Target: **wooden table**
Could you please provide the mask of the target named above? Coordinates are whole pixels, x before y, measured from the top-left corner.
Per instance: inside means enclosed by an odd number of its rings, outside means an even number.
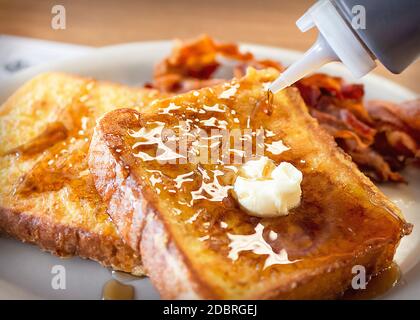
[[[295,22],[314,1],[306,0],[291,1],[271,0],[157,0],[151,1],[117,0],[119,1],[97,0],[84,1],[80,0],[65,1],[43,0],[0,0],[0,34],[9,34],[95,46],[101,46],[125,42],[194,37],[202,33],[207,33],[216,38],[227,41],[238,41],[270,45],[299,50],[306,50],[316,38],[316,31],[311,31],[303,34],[295,27]],[[420,89],[420,59],[401,75],[393,75],[380,66],[374,71],[419,93]],[[51,27],[52,7],[57,4],[63,4],[66,10],[66,30],[55,30]]]

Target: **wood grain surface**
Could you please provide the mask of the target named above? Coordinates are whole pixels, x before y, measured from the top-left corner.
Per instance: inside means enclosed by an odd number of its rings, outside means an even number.
[[[122,0],[115,1],[101,0],[0,0],[0,33],[95,46],[101,46],[126,42],[194,37],[205,32],[220,40],[262,44],[304,51],[311,45],[316,37],[316,31],[301,33],[295,25],[296,21],[314,1],[306,0],[285,1],[279,0],[163,0],[146,1]],[[420,92],[420,61],[418,60],[403,73],[399,75],[393,75],[380,65],[374,72],[401,84],[418,93]],[[58,4],[64,5],[66,12],[66,30],[55,30],[51,27],[52,7]]]

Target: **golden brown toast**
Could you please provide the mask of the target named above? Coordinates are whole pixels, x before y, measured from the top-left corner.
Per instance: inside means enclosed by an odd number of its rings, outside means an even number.
[[[401,237],[410,232],[410,225],[405,222],[396,206],[390,202],[337,146],[334,141],[309,114],[297,90],[292,88],[281,91],[268,100],[264,84],[274,80],[278,74],[273,70],[256,71],[250,68],[245,77],[225,84],[156,101],[139,112],[128,109],[116,110],[106,114],[98,121],[89,151],[89,166],[99,193],[108,205],[108,211],[125,241],[137,252],[141,253],[145,269],[163,298],[172,299],[194,298],[215,299],[295,299],[338,298],[350,285],[353,277],[352,268],[356,265],[365,266],[367,275],[374,275],[390,265]],[[301,204],[287,216],[272,218],[258,218],[249,215],[238,206],[230,188],[235,178],[238,165],[226,165],[225,160],[216,164],[203,161],[182,163],[181,152],[170,155],[171,151],[163,152],[162,141],[170,141],[170,135],[165,137],[163,129],[172,129],[180,138],[180,122],[210,133],[210,129],[225,127],[229,129],[264,129],[267,134],[264,142],[269,144],[280,139],[291,149],[279,154],[264,153],[277,164],[287,160],[303,173]],[[264,248],[263,253],[255,253],[250,249],[240,251],[236,260],[232,251],[238,238],[256,241]],[[165,159],[177,159],[176,163],[161,163]],[[188,143],[188,150],[192,150],[193,143]]]
[[[76,255],[97,261],[106,266],[140,275],[143,271],[140,257],[120,239],[113,224],[106,213],[106,208],[95,189],[87,165],[87,152],[96,119],[104,113],[120,106],[141,107],[144,103],[148,104],[158,96],[155,90],[136,89],[110,83],[100,82],[59,73],[47,73],[34,78],[14,93],[0,108],[0,177],[2,182],[0,188],[0,230],[25,242],[33,243],[46,250],[60,256],[69,256]]]

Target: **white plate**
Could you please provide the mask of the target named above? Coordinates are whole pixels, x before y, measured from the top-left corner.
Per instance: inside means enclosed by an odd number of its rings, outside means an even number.
[[[0,238],[0,298],[45,299],[97,299],[101,298],[101,289],[104,283],[111,278],[110,270],[100,267],[97,263],[76,258],[68,259],[61,259],[40,251],[37,247],[20,243],[15,240]],[[0,104],[22,84],[38,73],[48,71],[62,71],[107,80],[125,83],[131,85],[139,85],[151,79],[154,65],[169,53],[173,44],[169,41],[134,43],[97,49],[85,56],[28,69],[3,82],[0,88]],[[403,272],[403,280],[400,285],[388,292],[384,297],[390,299],[420,299],[420,266],[419,262],[420,242],[420,231],[415,227],[411,235],[403,239],[396,255],[396,260]],[[365,86],[367,99],[382,99],[396,102],[416,98],[414,93],[392,82],[378,76],[370,75],[360,80],[354,79],[347,70],[336,63],[321,70],[339,76],[351,82],[362,82]],[[383,186],[382,188],[402,210],[408,221],[420,226],[420,201],[415,198],[419,196],[420,184],[420,173],[413,169],[405,172],[409,181],[408,185]],[[293,51],[254,45],[242,45],[243,49],[253,52],[257,57],[275,59],[287,65],[297,59],[301,53]],[[146,278],[132,282],[136,289],[136,297],[140,299],[152,299],[160,297]],[[65,267],[67,279],[65,290],[53,290],[51,283],[53,275],[51,271],[53,265],[61,265]]]

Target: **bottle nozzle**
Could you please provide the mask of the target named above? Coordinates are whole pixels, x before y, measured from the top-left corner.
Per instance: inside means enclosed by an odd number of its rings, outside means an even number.
[[[339,60],[336,54],[330,47],[321,34],[320,33],[317,40],[313,46],[307,51],[301,59],[294,63],[286,69],[286,71],[281,74],[279,78],[274,81],[268,89],[274,93],[287,87],[291,85],[306,75],[313,71],[317,69],[326,63]]]

